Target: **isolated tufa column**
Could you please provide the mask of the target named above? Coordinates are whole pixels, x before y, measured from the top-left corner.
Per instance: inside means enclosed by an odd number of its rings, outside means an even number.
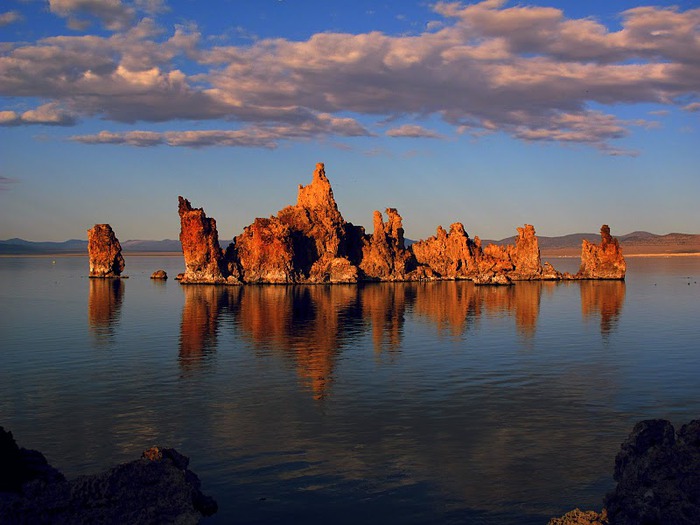
[[[121,246],[112,229],[109,224],[97,224],[88,231],[89,278],[119,278],[125,266],[124,258],[121,253]]]

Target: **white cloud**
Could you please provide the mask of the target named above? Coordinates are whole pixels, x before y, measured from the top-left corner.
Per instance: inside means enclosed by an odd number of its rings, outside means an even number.
[[[15,11],[7,11],[9,12],[0,13],[0,27],[22,20],[22,16],[19,12]]]
[[[131,24],[135,14],[135,8],[126,5],[120,0],[49,0],[50,11],[57,15],[68,19],[69,28],[79,30],[85,30],[90,22],[81,17],[87,16],[99,19],[105,28],[114,31],[124,30]]]
[[[71,112],[60,107],[58,103],[53,102],[45,104],[34,109],[19,113],[7,110],[0,112],[0,126],[10,126],[26,124],[33,124],[63,126],[73,126],[76,122],[76,116]]]
[[[386,131],[386,135],[392,137],[424,138],[444,138],[440,134],[432,130],[430,130],[418,125],[407,124],[399,127],[390,129]]]
[[[302,42],[280,38],[258,40],[248,45],[209,47],[196,26],[181,26],[167,36],[149,17],[132,26],[135,12],[163,10],[163,2],[144,0],[128,3],[116,0],[52,0],[50,9],[64,17],[94,16],[117,31],[110,36],[59,36],[0,48],[0,97],[41,97],[77,114],[128,123],[223,119],[273,133],[273,140],[321,137],[325,133],[347,136],[369,134],[359,120],[423,119],[437,116],[460,132],[467,130],[472,137],[501,131],[521,140],[581,144],[612,153],[611,143],[627,135],[635,123],[617,119],[610,108],[620,104],[650,103],[694,107],[686,102],[700,96],[700,9],[641,7],[621,13],[621,30],[611,31],[593,19],[567,19],[562,10],[546,7],[508,6],[501,0],[473,4],[438,2],[434,11],[443,18],[419,35],[395,36],[374,32],[358,34],[319,33]],[[432,131],[410,124],[386,132],[390,136],[435,136]],[[225,142],[226,138],[200,135],[206,143]]]
[[[92,135],[72,136],[71,140],[87,144],[124,144],[145,147],[163,145],[197,148],[214,146],[276,148],[281,140],[317,138],[329,135],[344,136],[358,136],[370,134],[358,122],[348,118],[339,118],[322,114],[315,120],[306,122],[301,125],[255,126],[238,130],[194,130],[161,132],[135,131],[118,133],[105,131]]]

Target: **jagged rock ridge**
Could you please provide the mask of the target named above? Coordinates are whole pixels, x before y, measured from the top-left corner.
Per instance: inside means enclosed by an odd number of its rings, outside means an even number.
[[[542,264],[534,227],[527,224],[520,228],[514,245],[503,246],[489,245],[483,248],[478,237],[470,239],[462,223],[452,223],[449,233],[439,226],[435,236],[406,247],[401,216],[395,208],[386,208],[386,222],[381,212],[374,211],[374,229],[371,235],[366,234],[364,228],[345,221],[339,211],[323,163],[318,163],[308,186],[299,185],[297,204],[285,208],[269,218],[258,218],[234,239],[225,251],[220,248],[215,220],[206,216],[201,208],[193,208],[185,198],[179,196],[180,234],[186,268],[181,283],[243,284],[248,283],[353,283],[361,281],[404,281],[458,279],[469,279],[478,284],[508,284],[516,280],[600,279],[624,279],[625,267],[619,244],[610,235],[606,224],[601,231],[602,241],[600,247],[584,241],[581,270],[575,275],[558,273],[549,263]]]

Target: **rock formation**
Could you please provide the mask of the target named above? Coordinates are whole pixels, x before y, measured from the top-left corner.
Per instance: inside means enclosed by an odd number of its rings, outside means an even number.
[[[381,212],[375,210],[373,234],[367,235],[363,227],[346,222],[339,211],[323,163],[318,163],[308,186],[299,185],[296,204],[285,208],[269,218],[258,218],[234,239],[224,253],[220,248],[214,219],[207,218],[201,208],[194,209],[186,199],[179,197],[179,213],[181,221],[181,239],[186,268],[182,283],[242,284],[247,283],[354,283],[360,281],[407,281],[469,279],[478,284],[509,284],[513,281],[611,278],[624,278],[624,262],[616,240],[604,236],[602,247],[584,244],[585,258],[580,272],[575,275],[558,273],[548,262],[542,266],[538,242],[533,225],[520,227],[514,245],[503,246],[489,245],[483,248],[478,237],[471,241],[462,223],[452,223],[449,233],[439,226],[435,236],[406,248],[401,216],[395,208],[386,208],[386,223]]]
[[[206,216],[202,208],[193,208],[188,200],[180,196],[178,209],[181,225],[180,239],[184,256],[186,269],[184,276],[181,280],[182,283],[226,283],[227,270],[222,251],[219,243],[215,220]]]
[[[442,226],[437,227],[436,235],[425,240],[414,243],[411,248],[418,264],[429,267],[435,275],[445,279],[468,279],[474,277],[478,272],[476,260],[477,256],[481,254],[481,249],[468,235],[461,223],[453,223],[448,233]]]
[[[384,223],[382,214],[378,211],[374,211],[374,233],[365,240],[362,250],[362,260],[360,264],[360,269],[367,280],[394,281],[406,280],[411,269],[412,257],[410,252],[405,248],[404,231],[402,225],[402,219],[395,208],[386,208],[388,222]]]
[[[330,183],[325,174],[324,164],[318,163],[314,172],[312,182],[306,186],[299,185],[297,204],[280,210],[276,217],[258,219],[244,230],[243,234],[235,238],[230,255],[240,265],[243,282],[289,283],[298,282],[322,283],[327,282],[358,282],[357,268],[347,257],[353,250],[352,234],[356,232],[351,225],[345,222],[337,207]]]
[[[584,239],[582,245],[581,266],[575,277],[581,279],[615,279],[619,280],[624,279],[626,271],[626,263],[623,256],[617,239],[613,238],[610,234],[610,229],[608,225],[601,226],[601,245],[596,245],[591,243]]]
[[[581,513],[578,509],[560,518],[551,519],[548,525],[573,525],[577,524],[628,525],[653,524],[658,525],[692,525],[700,523],[700,420],[694,420],[682,426],[677,434],[669,421],[658,419],[638,422],[615,458],[614,480],[618,482],[616,488],[605,497],[604,509],[595,522],[596,512]],[[574,514],[586,514],[590,521],[573,521]]]
[[[637,424],[616,457],[614,478],[618,483],[614,491],[606,496],[605,504],[611,524],[618,525],[654,524],[665,525],[688,525],[700,523],[700,420],[694,420],[680,428],[677,434],[669,420],[647,420]]]
[[[69,481],[58,471],[51,467],[40,452],[19,448],[10,433],[0,427],[0,457],[3,463],[0,472],[0,522],[18,524],[130,523],[136,524],[165,523],[196,524],[202,517],[216,513],[217,502],[201,493],[199,478],[187,468],[189,459],[172,449],[154,447],[144,452],[141,459],[120,465],[100,474],[81,476]]]
[[[166,280],[168,279],[167,272],[164,270],[161,269],[154,271],[150,278],[156,280]]]
[[[125,266],[124,259],[121,253],[121,246],[112,229],[109,224],[96,224],[88,232],[89,278],[119,278]]]

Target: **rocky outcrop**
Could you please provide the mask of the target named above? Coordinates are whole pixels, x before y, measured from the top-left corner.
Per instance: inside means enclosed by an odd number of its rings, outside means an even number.
[[[182,283],[225,283],[229,272],[219,243],[216,222],[213,218],[208,218],[202,208],[193,208],[187,199],[180,196],[178,209],[181,226],[180,237],[185,263],[185,269],[184,276],[181,280]]]
[[[601,226],[601,241],[600,245],[593,244],[584,239],[582,244],[581,265],[579,270],[575,277],[579,279],[612,279],[619,280],[624,279],[626,271],[626,263],[621,251],[618,240],[614,238],[610,235],[610,229],[608,225]]]
[[[318,163],[310,185],[298,187],[297,204],[285,208],[269,218],[258,218],[235,238],[224,253],[220,248],[214,219],[207,218],[202,209],[192,207],[186,199],[180,198],[181,239],[186,268],[182,283],[240,284],[245,283],[354,283],[360,281],[407,281],[469,279],[478,284],[511,285],[512,281],[607,278],[619,278],[620,262],[609,263],[614,252],[620,256],[624,278],[624,264],[617,241],[608,236],[600,247],[584,248],[586,258],[580,272],[575,275],[558,273],[548,262],[542,266],[538,242],[533,225],[527,224],[520,228],[514,245],[500,246],[491,244],[483,248],[478,237],[471,240],[460,222],[452,224],[448,233],[440,226],[435,236],[406,248],[401,216],[395,208],[386,208],[386,222],[381,212],[374,211],[373,233],[367,236],[363,227],[345,222],[339,210],[324,165]]]
[[[615,490],[605,498],[605,504],[611,524],[616,525],[656,524],[663,525],[690,525],[700,523],[700,420],[694,420],[680,428],[677,434],[669,420],[647,420],[637,424],[616,457],[614,479],[618,482]]]
[[[548,523],[548,525],[610,525],[605,510],[600,514],[594,511],[582,511],[579,509],[575,509],[558,518],[552,518]]]
[[[167,273],[165,270],[159,269],[152,273],[151,277],[149,278],[156,280],[167,280],[168,278]]]
[[[356,265],[351,263],[347,256],[354,251],[348,230],[352,231],[352,226],[345,222],[338,209],[329,180],[325,174],[324,164],[318,163],[314,172],[312,181],[308,186],[299,185],[297,203],[280,210],[276,216],[268,219],[256,219],[252,225],[245,228],[244,233],[234,239],[233,247],[227,255],[240,266],[243,282],[287,283],[302,282],[318,283],[329,282],[357,282],[358,276]]]
[[[469,237],[462,223],[453,223],[448,233],[441,225],[437,229],[436,235],[425,240],[414,243],[411,247],[416,260],[417,264],[429,267],[436,276],[445,279],[466,279],[473,278],[478,272],[476,260],[478,255],[481,255],[481,249]]]
[[[88,231],[89,278],[119,278],[125,266],[124,259],[121,252],[121,246],[112,229],[109,224],[96,224]]]
[[[203,517],[216,513],[217,502],[201,493],[199,478],[187,468],[189,459],[173,449],[154,447],[144,452],[141,459],[120,465],[100,474],[79,477],[69,481],[48,463],[41,453],[19,448],[10,433],[0,427],[0,455],[2,462],[0,473],[0,523],[26,524],[124,523],[141,524],[164,523],[195,524]]]
[[[620,525],[694,525],[700,523],[700,420],[694,420],[682,426],[677,434],[669,421],[658,419],[638,422],[615,457],[614,479],[618,482],[616,488],[605,497],[604,509],[599,516],[600,521],[562,521],[576,511],[569,513],[563,517],[550,520],[549,525],[566,525],[580,523]],[[591,518],[596,514],[589,511]]]
[[[240,267],[244,281],[250,283],[295,283],[295,270],[293,262],[295,256],[292,237],[292,232],[288,226],[274,217],[269,219],[260,218],[256,219],[253,224],[245,228],[243,234],[235,238],[233,245],[227,252],[227,258],[236,262]]]
[[[402,224],[402,219],[395,208],[386,208],[387,222],[383,222],[383,215],[378,211],[374,211],[374,233],[366,239],[362,251],[362,260],[360,264],[360,269],[364,277],[369,280],[390,281],[406,280],[410,272],[415,266],[412,262],[412,255],[405,247],[404,231]]]

